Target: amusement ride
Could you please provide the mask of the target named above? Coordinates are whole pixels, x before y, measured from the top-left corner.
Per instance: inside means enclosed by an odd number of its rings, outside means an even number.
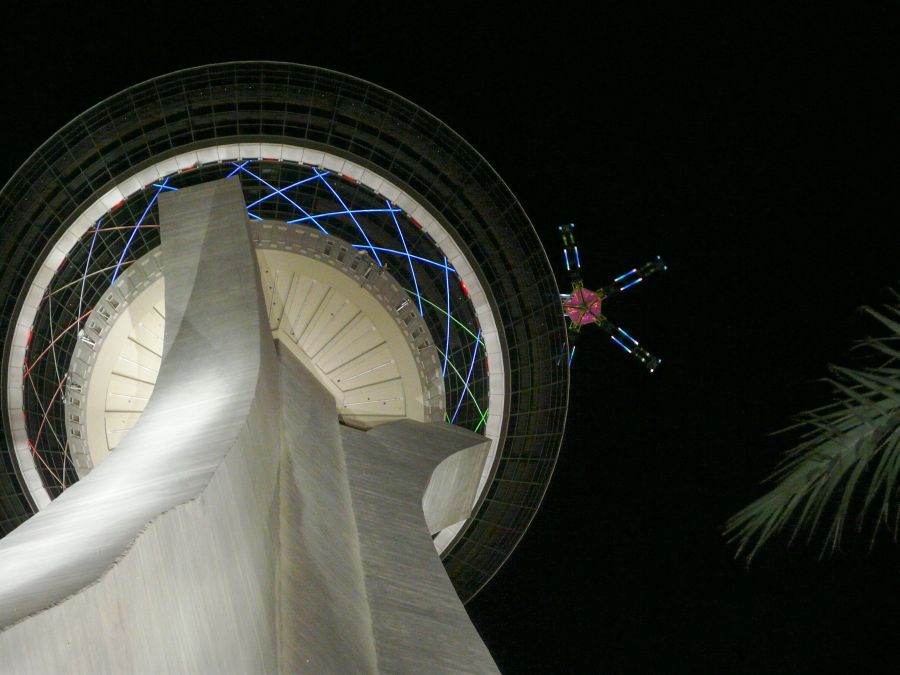
[[[640,283],[653,274],[668,269],[660,256],[615,278],[612,282],[596,290],[591,290],[585,287],[581,276],[581,261],[574,234],[574,224],[558,226],[563,242],[563,254],[566,267],[572,287],[571,293],[561,294],[564,315],[568,318],[569,341],[571,345],[569,356],[569,366],[571,366],[575,351],[575,342],[585,326],[595,325],[608,334],[613,342],[639,361],[652,373],[661,364],[661,359],[651,354],[634,338],[622,328],[612,323],[601,311],[602,304],[605,300],[626,290]]]

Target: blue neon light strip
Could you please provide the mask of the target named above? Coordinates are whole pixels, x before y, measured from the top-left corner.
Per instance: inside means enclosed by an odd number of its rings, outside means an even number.
[[[624,279],[633,274],[637,273],[637,269],[633,269],[624,274],[614,279],[614,283],[616,283]]]
[[[248,160],[239,165],[233,161],[231,164],[236,167],[232,172],[228,174],[228,178],[232,177],[240,171],[243,170],[246,165],[250,163],[250,160]],[[262,179],[258,179],[262,182]]]
[[[385,252],[405,257],[408,255],[402,251],[401,251],[380,247],[368,246],[361,244],[354,244],[353,248],[368,250]],[[439,268],[446,269],[451,272],[456,273],[455,269],[447,265],[425,258],[412,254],[408,254],[409,258],[430,264]]]
[[[345,215],[350,216],[362,213],[395,213],[402,212],[402,209],[397,209],[389,208],[387,209],[364,209],[346,210],[323,213],[316,214],[315,216],[309,215],[299,218],[286,221],[287,224],[293,224],[300,223],[318,218],[332,217]]]
[[[446,377],[451,369],[463,384],[463,391],[452,417],[447,418],[453,424],[457,418],[463,401],[468,396],[481,415],[479,427],[483,424],[487,414],[486,410],[482,412],[470,385],[481,342],[481,330],[477,334],[469,369],[465,381],[449,358],[452,324],[455,320],[452,315],[452,297],[450,291],[450,273],[456,273],[445,255],[442,263],[410,253],[408,245],[396,214],[403,211],[386,200],[386,209],[349,209],[341,197],[325,179],[331,172],[312,169],[315,175],[305,178],[283,188],[277,188],[246,167],[254,160],[247,160],[239,163],[233,162],[230,177],[242,172],[255,179],[271,191],[249,205],[249,209],[280,195],[303,216],[286,222],[293,224],[313,222],[324,234],[329,234],[318,221],[323,218],[349,216],[367,243],[357,244],[353,248],[369,250],[381,265],[378,252],[402,256],[408,260],[421,316],[425,315],[423,303],[427,300],[421,296],[413,261],[429,264],[443,270],[445,278],[446,308],[447,319],[442,369],[442,377]],[[320,179],[345,210],[316,214],[309,213],[285,193],[292,188]],[[359,222],[354,216],[361,213],[390,213],[403,246],[403,251],[374,246]],[[151,184],[158,191],[136,227],[140,227],[153,203],[162,191],[178,191],[176,187],[166,185],[170,177],[166,177],[163,182]],[[135,233],[131,235],[113,277],[113,282],[118,274]],[[98,220],[88,256],[89,265],[100,224]],[[574,247],[575,263],[580,269],[580,259],[577,247]],[[564,250],[568,270],[572,269],[567,250]],[[574,346],[567,362],[571,366],[575,351]],[[259,220],[263,218],[248,211],[248,217]],[[84,291],[85,277],[82,281],[82,297]],[[561,298],[568,298],[568,294],[561,294]],[[84,300],[80,299],[79,310]],[[633,270],[622,278],[637,271]]]
[[[639,345],[638,341],[631,336],[625,331],[621,328],[618,328],[618,331],[628,338],[628,339],[636,345]]]
[[[122,264],[129,248],[137,232],[156,200],[167,184],[169,177],[167,176],[160,187],[154,195],[145,209],[143,213],[133,229],[131,234],[123,249],[111,279],[110,286],[115,282],[120,270]]]
[[[468,390],[468,395],[472,403],[483,420],[488,410],[483,411],[477,399],[474,395],[471,390]],[[465,382],[465,380],[453,364],[454,363],[450,362],[450,367],[460,382]],[[445,413],[446,420],[450,423],[450,417],[448,413]],[[436,348],[440,353],[442,351],[436,347]]]
[[[632,353],[632,350],[626,346],[614,336],[610,336],[612,340],[618,344],[620,346],[627,352],[630,354]]]
[[[469,393],[469,384],[476,360],[478,349],[480,342],[480,336],[481,332],[479,329],[473,353],[472,358],[466,379],[464,383],[464,391],[459,400],[454,414],[451,419],[451,424],[454,423],[463,401],[465,397],[465,393]]]
[[[642,278],[638,278],[637,280],[630,283],[622,287],[620,291],[628,290],[627,289],[639,283],[644,279]]]
[[[387,205],[401,240],[408,262],[411,273],[419,308],[420,316],[424,316],[421,297],[415,272],[406,242],[399,223],[396,216],[395,212],[391,207],[390,201],[386,200]]]
[[[301,206],[283,192],[252,172],[245,168],[247,161],[243,164],[239,165],[232,163],[237,169],[229,175],[233,175],[237,171],[241,171],[253,177],[276,194],[280,195],[300,212],[309,217],[312,221],[324,234],[328,235],[327,230],[319,224],[315,217],[306,212]]]
[[[484,425],[489,413],[489,407],[483,411],[477,400],[471,390],[469,388],[468,394],[475,408],[480,415],[479,421],[473,431],[477,433],[480,428]],[[460,381],[464,381],[461,375],[451,361],[450,366]],[[449,414],[445,412],[445,419],[449,424],[451,421]],[[444,356],[446,355],[438,348],[436,349]]]
[[[459,329],[471,336],[474,340],[477,337],[475,333],[468,329],[465,324],[461,323],[458,319],[449,314],[442,308],[424,296],[422,298],[424,303],[429,305],[435,309],[439,313],[450,317],[451,321],[457,325]],[[415,293],[407,288],[402,289],[411,296]],[[485,344],[484,339],[480,339],[483,347]]]
[[[348,214],[368,245],[372,248],[372,252],[379,266],[382,267],[383,265],[378,255],[366,233],[352,212],[337,192],[325,179],[325,174],[321,174],[314,166],[313,168],[314,173],[320,178],[322,183],[328,188]]]
[[[449,268],[446,256],[444,256],[445,288],[447,304],[447,308],[446,312],[447,318],[444,357],[442,372],[442,378],[446,376],[446,372],[448,363],[450,343],[451,313],[451,302],[449,280]]]
[[[573,345],[568,361],[568,367],[571,368],[572,362],[574,357],[575,349],[576,349]]]
[[[567,249],[563,250],[566,266],[567,271],[570,271],[570,266],[568,254]]]
[[[311,176],[281,189],[281,193],[282,193],[306,183],[317,180],[317,176]],[[276,193],[271,193],[246,206],[249,209],[275,196]],[[328,175],[328,171],[323,175]]]
[[[574,249],[576,261],[576,266],[579,270],[581,266],[580,263],[580,259],[578,250],[577,246],[574,246]]]
[[[96,223],[91,243],[87,257],[84,274],[82,280],[78,306],[78,310],[76,315],[78,324],[76,328],[76,334],[80,329],[80,318],[82,315],[83,300],[85,285],[96,240],[103,218],[101,217]]]

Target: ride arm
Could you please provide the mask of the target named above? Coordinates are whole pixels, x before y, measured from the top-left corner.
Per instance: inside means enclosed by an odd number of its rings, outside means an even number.
[[[613,341],[617,343],[620,347],[639,361],[652,373],[657,368],[662,360],[654,356],[641,346],[635,339],[622,329],[610,322],[605,316],[601,315],[595,318],[595,324],[607,333]]]
[[[573,288],[577,288],[583,285],[582,279],[580,273],[581,264],[578,248],[575,242],[574,231],[574,224],[558,226],[563,243],[563,250],[564,260]]]
[[[657,256],[656,260],[648,262],[639,268],[635,268],[618,277],[610,284],[599,289],[598,293],[601,297],[606,298],[626,290],[631,287],[641,282],[651,275],[661,271],[665,271],[667,267],[661,257]]]

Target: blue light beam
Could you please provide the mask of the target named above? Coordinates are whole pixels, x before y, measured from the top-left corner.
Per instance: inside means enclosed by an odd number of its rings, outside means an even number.
[[[80,329],[80,318],[82,315],[83,299],[84,295],[85,285],[96,240],[103,218],[101,217],[96,223],[85,266],[85,271],[82,280],[78,306],[78,311],[76,315],[78,317],[77,321],[76,334]]]
[[[639,342],[624,330],[621,328],[616,329],[621,333],[635,345],[639,345]]]
[[[451,419],[451,424],[455,423],[455,421],[460,409],[466,393],[469,393],[469,384],[477,357],[478,349],[480,342],[481,331],[479,330],[477,335],[472,357],[466,379],[464,383],[464,389],[461,395],[454,413]]]
[[[169,177],[167,176],[154,195],[147,206],[133,229],[131,234],[124,247],[116,266],[111,280],[110,285],[114,284],[119,273],[122,264],[129,248],[138,230],[155,202],[167,184]]]
[[[390,212],[399,235],[408,261],[411,273],[420,312],[420,316],[424,316],[421,297],[414,268],[405,239],[395,213],[391,206],[390,202],[386,199],[386,203]]]
[[[351,215],[363,213],[392,213],[402,212],[402,209],[354,209],[356,210],[345,211],[347,210],[329,212],[316,214],[315,216],[310,215],[299,218],[286,221],[287,224],[293,224],[300,223],[318,218],[332,217],[344,215]]]
[[[351,219],[362,235],[366,243],[370,247],[378,265],[384,267],[376,251],[368,237],[365,231],[349,208],[337,192],[325,179],[324,174],[322,174],[313,166],[314,173],[320,178],[322,182],[336,198],[340,204],[347,212]]]
[[[614,279],[614,283],[617,283],[633,274],[637,273],[637,269],[633,269]]]
[[[306,183],[317,180],[317,176],[311,176],[283,188],[279,191],[282,193]],[[259,204],[270,199],[276,195],[276,193],[271,193],[246,206],[248,209],[258,205]],[[328,171],[323,175],[328,175]]]
[[[310,214],[292,199],[286,195],[283,191],[275,187],[257,175],[245,168],[246,162],[240,165],[233,162],[232,163],[237,169],[229,175],[232,175],[238,171],[242,171],[251,176],[268,188],[275,194],[279,194],[295,208],[305,216],[309,217],[316,226],[325,234],[330,236],[328,232],[318,222],[315,217]]]
[[[610,335],[611,339],[615,342],[627,352],[632,355],[632,350],[625,345],[614,336]]]
[[[228,178],[232,177],[240,171],[243,170],[246,165],[250,163],[250,160],[248,160],[239,165],[233,161],[231,164],[236,167],[233,171],[226,176]]]
[[[446,269],[450,272],[456,273],[455,269],[447,265],[425,258],[412,254],[408,254],[397,250],[360,244],[354,244],[352,248],[375,251],[379,251],[393,254],[409,258],[430,264],[442,269]]]

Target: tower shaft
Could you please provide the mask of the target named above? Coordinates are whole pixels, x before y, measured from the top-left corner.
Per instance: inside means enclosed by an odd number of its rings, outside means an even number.
[[[422,495],[446,458],[463,458],[441,481],[447,491],[467,490],[483,465],[486,438],[447,425],[397,422],[366,432],[339,427],[333,399],[305,367],[276,349],[269,330],[239,182],[228,179],[161,196],[160,207],[166,280],[166,332],[163,359],[154,393],[133,429],[100,466],[0,542],[0,609],[0,653],[4,669],[19,672],[422,672],[489,672],[497,669],[465,613],[434,551],[425,520],[440,522],[457,513],[458,504],[433,494],[423,513]]]

